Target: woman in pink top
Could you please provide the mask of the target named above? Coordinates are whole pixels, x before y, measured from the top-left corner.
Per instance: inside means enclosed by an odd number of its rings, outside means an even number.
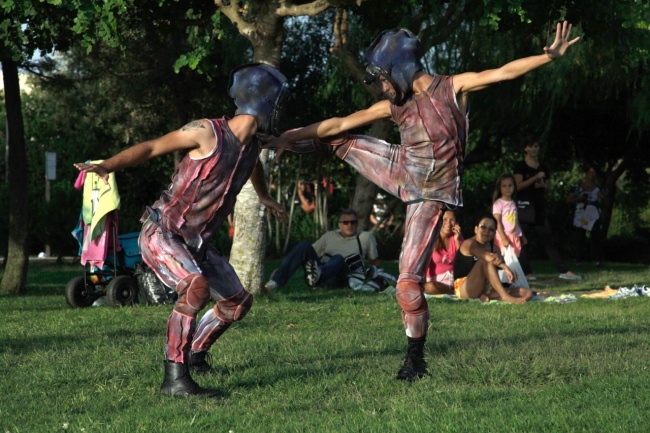
[[[460,227],[456,220],[454,211],[448,209],[443,212],[441,228],[434,247],[431,260],[426,275],[426,281],[424,287],[425,293],[432,295],[443,294],[454,294],[453,281],[453,264],[456,251],[463,241]]]
[[[508,246],[512,246],[517,257],[519,257],[522,246],[527,243],[518,219],[518,212],[516,203],[514,199],[516,191],[516,182],[513,174],[503,174],[497,179],[493,196],[493,202],[492,213],[497,222],[497,235],[494,240],[496,244],[503,253]]]

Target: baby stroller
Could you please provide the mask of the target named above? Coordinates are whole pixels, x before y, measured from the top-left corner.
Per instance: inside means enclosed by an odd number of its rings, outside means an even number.
[[[128,233],[123,235],[116,236],[117,231],[113,229],[112,238],[114,247],[107,255],[103,267],[97,269],[90,263],[84,264],[84,274],[70,280],[67,285],[65,291],[66,300],[71,307],[81,308],[90,306],[101,297],[106,296],[108,306],[127,306],[136,303],[138,298],[139,286],[136,275],[138,271],[142,272],[142,261],[138,243],[139,232]]]
[[[81,172],[74,185],[76,189],[83,190],[83,202],[78,224],[71,234],[79,241],[81,263],[84,267],[84,274],[69,281],[65,290],[66,300],[71,307],[89,307],[105,295],[108,306],[127,306],[137,302],[139,292],[147,304],[167,304],[175,302],[177,296],[174,290],[162,284],[153,271],[143,263],[138,244],[139,231],[118,236],[118,210],[121,202],[113,173],[109,174],[107,182],[94,173]]]

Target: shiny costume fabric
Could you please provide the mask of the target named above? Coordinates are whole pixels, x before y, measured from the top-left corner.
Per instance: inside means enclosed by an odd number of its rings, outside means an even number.
[[[152,207],[155,213],[151,214],[149,210],[143,215],[144,222],[139,241],[143,259],[165,284],[176,289],[179,298],[168,320],[165,356],[168,361],[184,363],[188,361],[190,348],[195,351],[207,350],[222,333],[235,321],[243,318],[252,305],[252,296],[245,291],[232,266],[213,248],[208,246],[208,241],[232,211],[237,195],[250,176],[257,162],[260,144],[255,140],[249,145],[243,146],[228,127],[226,118],[211,120],[215,134],[215,150],[208,156],[201,159],[193,159],[186,155],[180,162],[169,187]],[[196,326],[196,315],[211,299],[217,302],[215,307],[207,312]]]
[[[392,144],[369,136],[353,135],[328,141],[299,142],[288,146],[287,150],[301,153],[314,150],[316,144],[331,146],[338,156],[378,186],[407,203],[406,228],[400,256],[400,271],[396,296],[402,309],[406,335],[412,338],[420,338],[426,335],[428,323],[428,309],[421,284],[427,268],[440,227],[440,211],[445,204],[451,207],[462,206],[461,172],[467,137],[468,120],[458,107],[453,86],[453,76],[433,75],[433,80],[426,92],[415,95],[401,106],[391,105],[392,118],[398,126],[402,144]]]

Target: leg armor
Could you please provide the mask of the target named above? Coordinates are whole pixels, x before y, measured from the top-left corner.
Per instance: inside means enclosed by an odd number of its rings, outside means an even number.
[[[173,309],[181,314],[195,318],[200,310],[202,310],[208,302],[210,297],[210,293],[207,279],[200,274],[192,274],[182,279],[177,285],[176,290],[179,297]]]
[[[400,256],[400,271],[396,291],[396,295],[398,302],[402,308],[402,317],[406,333],[408,337],[419,339],[427,335],[429,314],[426,299],[424,298],[422,285],[423,277],[430,262],[433,248],[440,229],[440,211],[442,203],[434,201],[425,201],[407,205],[406,230]]]
[[[192,274],[180,281],[176,287],[179,298],[168,320],[167,328],[166,359],[175,362],[184,363],[188,361],[191,342],[194,335],[196,323],[196,315],[207,303],[209,299],[209,293],[207,281],[201,274]]]
[[[230,298],[218,300],[213,308],[206,312],[200,321],[191,346],[192,352],[200,352],[207,351],[212,345],[230,326],[234,322],[243,319],[252,306],[253,297],[243,289],[238,293]]]
[[[427,302],[423,294],[423,290],[421,284],[411,281],[401,281],[397,283],[396,294],[398,302],[402,309],[402,317],[407,337],[418,339],[425,337],[427,333],[429,315]]]

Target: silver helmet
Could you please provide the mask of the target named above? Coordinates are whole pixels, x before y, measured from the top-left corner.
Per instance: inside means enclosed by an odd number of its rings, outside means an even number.
[[[237,108],[235,115],[248,114],[255,118],[259,132],[269,134],[279,135],[278,126],[284,102],[290,93],[286,77],[275,68],[269,65],[260,63],[252,63],[239,66],[232,71],[228,88],[228,95],[234,99]]]
[[[371,44],[364,55],[364,60],[367,65],[366,70],[365,82],[369,85],[381,76],[392,85],[396,94],[393,96],[389,95],[391,102],[396,105],[401,105],[409,99],[413,93],[412,86],[413,77],[416,72],[424,69],[420,59],[423,54],[419,38],[409,30],[404,28],[396,28],[381,32]]]

